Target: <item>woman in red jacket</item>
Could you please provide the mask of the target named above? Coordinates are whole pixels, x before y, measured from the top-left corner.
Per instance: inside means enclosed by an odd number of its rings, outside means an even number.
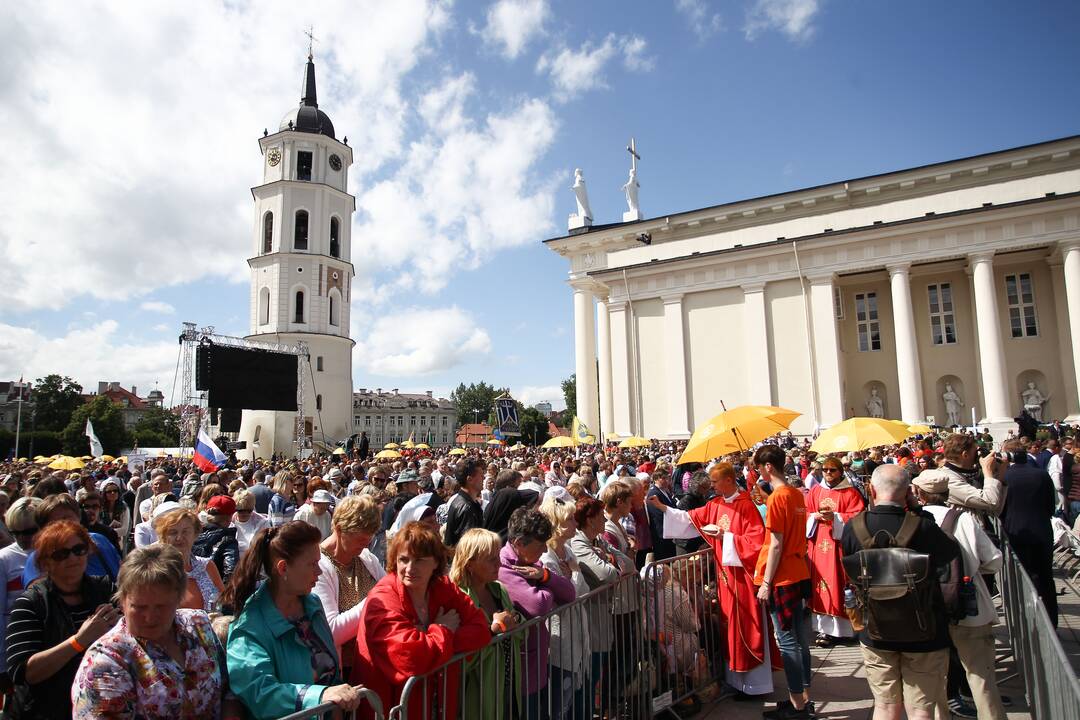
[[[491,638],[489,624],[483,613],[445,575],[448,553],[437,532],[414,521],[395,534],[387,551],[387,575],[378,582],[368,595],[361,617],[357,641],[359,658],[351,680],[373,690],[379,695],[386,713],[399,702],[405,683],[412,677],[424,676],[443,665],[456,654],[478,650],[487,645]],[[413,689],[408,702],[408,717],[456,719],[461,663],[455,663]]]

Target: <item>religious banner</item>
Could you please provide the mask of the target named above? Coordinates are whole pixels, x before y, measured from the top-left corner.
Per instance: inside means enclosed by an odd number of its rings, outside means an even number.
[[[498,429],[502,436],[509,437],[515,437],[520,436],[520,421],[518,416],[517,403],[509,394],[503,394],[495,399],[495,405]]]

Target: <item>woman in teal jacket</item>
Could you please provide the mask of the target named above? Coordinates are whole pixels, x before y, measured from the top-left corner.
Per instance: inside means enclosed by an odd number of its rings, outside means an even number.
[[[319,544],[322,536],[317,528],[301,521],[293,521],[277,527],[265,528],[257,533],[221,596],[223,609],[242,609],[230,626],[227,647],[227,663],[231,691],[242,700],[250,715],[258,720],[276,718],[333,701],[342,711],[352,711],[359,703],[359,697],[350,685],[342,683],[341,671],[334,641],[318,597],[311,592],[319,575]],[[259,578],[264,575],[267,581],[257,588]]]

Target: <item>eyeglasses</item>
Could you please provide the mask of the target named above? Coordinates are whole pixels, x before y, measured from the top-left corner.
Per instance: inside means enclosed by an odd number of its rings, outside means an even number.
[[[119,491],[115,488],[110,488],[105,490],[105,494],[118,494]]]
[[[69,548],[62,548],[52,552],[50,555],[50,559],[55,562],[63,562],[73,555],[76,557],[82,557],[86,555],[88,551],[88,546],[82,542]]]
[[[33,537],[39,531],[39,527],[32,527],[19,530],[10,530],[11,534],[17,537]]]
[[[825,467],[827,468],[823,468],[823,471],[827,473],[838,473],[842,472],[841,469],[833,467]]]

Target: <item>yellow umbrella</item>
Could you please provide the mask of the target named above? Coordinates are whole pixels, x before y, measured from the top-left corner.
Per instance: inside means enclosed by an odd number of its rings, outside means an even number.
[[[118,463],[127,464],[128,462],[128,457],[126,456],[122,456],[115,458],[115,462]]]
[[[501,440],[495,439],[494,438],[489,440],[485,443],[488,445],[493,445],[500,446],[504,444]]]
[[[594,435],[586,435],[581,441],[582,444],[596,444],[596,439]]]
[[[465,449],[459,448],[452,448],[448,454],[451,455],[458,456],[467,454]]]
[[[781,407],[745,405],[728,410],[716,416],[695,430],[677,463],[681,464],[691,462],[707,462],[718,457],[750,448],[756,443],[788,428],[801,413]]]
[[[620,442],[618,446],[624,448],[641,447],[648,447],[652,444],[650,440],[639,436],[630,436]]]
[[[400,458],[401,454],[395,450],[391,449],[384,449],[375,455],[375,459],[391,459]]]
[[[85,464],[80,458],[61,456],[51,462],[47,467],[51,469],[62,470],[72,470],[84,468]]]
[[[384,449],[393,450],[398,448],[399,446],[398,444],[391,442],[384,444]]]
[[[112,456],[107,454],[105,454],[99,459],[103,462],[111,462],[115,460],[116,459]]]
[[[93,457],[89,455],[80,456],[83,461],[89,461],[93,460]]]
[[[575,444],[572,438],[568,436],[557,436],[550,439],[541,446],[544,448],[559,448],[574,447]]]
[[[911,432],[907,425],[890,420],[866,417],[855,417],[844,421],[824,431],[811,446],[810,450],[822,454],[857,451],[883,446],[893,445],[901,442],[915,433]]]
[[[610,432],[604,437],[608,441],[618,441],[621,437],[615,432]]]
[[[429,445],[425,443],[419,443],[414,445],[414,449],[430,449]]]
[[[345,449],[342,447],[336,447],[332,453],[334,455],[345,455],[346,453]]]
[[[16,461],[20,463],[24,463],[28,462],[28,459],[24,457],[16,459],[18,460]]]
[[[415,443],[411,440],[405,440],[401,445],[401,447],[406,448],[413,448],[415,447]]]

